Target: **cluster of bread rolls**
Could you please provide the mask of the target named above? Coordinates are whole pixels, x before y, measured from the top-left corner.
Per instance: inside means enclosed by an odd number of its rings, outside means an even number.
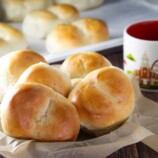
[[[105,1],[103,0],[1,0],[0,3],[0,16],[3,15],[0,18],[3,18],[3,20],[15,22],[20,22],[23,20],[27,13],[28,13],[32,11],[40,9],[44,9],[48,7],[49,5],[56,4],[63,4],[74,5],[77,9],[81,11],[83,10],[90,9],[96,7],[100,5]]]
[[[22,28],[25,35],[32,38],[41,39],[46,38],[45,44],[46,46],[46,50],[50,53],[54,53],[62,51],[68,50],[79,47],[104,41],[108,40],[109,38],[109,33],[107,24],[103,20],[95,18],[80,18],[79,20],[79,12],[74,6],[67,4],[62,4],[58,5],[53,5],[44,10],[38,10],[28,13],[25,17],[22,24]]]
[[[63,71],[69,74],[71,78],[73,87],[70,93],[69,92],[68,100],[71,101],[76,108],[80,118],[80,122],[82,129],[86,131],[95,135],[100,135],[110,131],[116,128],[128,118],[131,114],[133,110],[135,98],[134,94],[134,90],[132,84],[130,80],[123,70],[113,66],[111,64],[106,58],[101,55],[94,52],[90,52],[84,53],[75,54],[69,57],[62,63],[61,67],[62,71]]]
[[[48,65],[44,58],[35,52],[30,50],[24,51],[13,52],[6,55],[0,59],[5,65],[4,69],[0,71],[0,76],[3,76],[0,81],[2,84],[0,85],[1,99],[1,122],[4,133],[10,136],[18,138],[32,139],[40,141],[62,141],[75,140],[77,137],[80,130],[80,125],[84,130],[99,136],[116,128],[130,116],[133,110],[134,104],[134,91],[131,83],[127,75],[122,70],[111,65],[111,63],[103,56],[94,52],[87,52],[75,54],[69,57],[62,63],[61,67],[57,68]],[[76,85],[70,82],[75,79],[77,80]]]
[[[3,97],[8,90],[15,85],[17,81],[21,75],[26,69],[32,65],[40,62],[47,63],[47,61],[40,55],[34,51],[30,50],[19,50],[21,51],[17,51],[9,53],[5,55],[0,58],[0,68],[1,66],[0,73],[0,84],[1,82],[0,89],[0,104],[1,102]]]
[[[40,0],[42,1],[34,0],[2,0],[0,3],[0,7],[1,15],[3,14],[5,20],[13,22],[22,22],[22,32],[20,32],[22,37],[18,33],[12,34],[17,31],[10,28],[6,27],[5,32],[1,31],[0,38],[2,35],[2,42],[0,39],[0,54],[4,55],[5,54],[11,51],[23,49],[26,49],[27,44],[23,36],[23,32],[28,41],[30,37],[33,40],[43,39],[45,49],[49,53],[56,53],[84,46],[101,42],[105,41],[109,39],[109,31],[106,22],[100,19],[94,18],[81,18],[79,11],[75,6],[79,6],[80,9],[88,4],[90,8],[97,5],[101,4],[104,0],[100,0],[96,2],[93,0],[86,0],[82,2],[74,2],[65,0],[61,1],[47,0]]]
[[[0,56],[1,56],[9,52],[22,49],[26,49],[27,47],[27,43],[23,34],[21,31],[10,25],[5,23],[0,23]]]
[[[63,141],[74,140],[76,139],[80,129],[80,123],[78,114],[75,108],[70,101],[66,98],[71,88],[71,84],[70,77],[65,73],[58,69],[51,67],[45,60],[42,56],[35,52],[30,50],[23,50],[21,51],[13,52],[6,55],[2,57],[0,63],[4,63],[4,68],[0,72],[0,83],[3,83],[0,85],[1,99],[1,121],[3,132],[8,135],[16,138],[31,139],[42,141]]]
[[[23,21],[22,26],[23,31],[25,35],[30,37],[33,38],[40,39],[45,38],[50,31],[58,25],[62,23],[66,23],[71,22],[76,19],[79,18],[79,12],[74,6],[66,4],[62,4],[58,5],[52,5],[47,8],[48,9],[42,10],[36,10],[31,12],[26,15]]]
[[[25,16],[25,15],[31,11],[39,9],[43,9],[47,7],[52,4],[54,0],[1,0],[0,3],[2,13],[0,14],[3,14],[3,19],[7,21],[17,22],[21,22]]]
[[[83,19],[76,20],[69,24],[60,24],[54,29],[49,33],[48,34],[46,40],[46,48],[49,53],[54,53],[66,50],[68,50],[83,46],[92,44],[108,40],[109,38],[109,34],[108,27],[106,23],[100,19],[92,18],[81,18]]]

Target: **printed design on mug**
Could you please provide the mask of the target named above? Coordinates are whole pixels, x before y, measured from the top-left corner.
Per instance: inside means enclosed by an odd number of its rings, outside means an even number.
[[[158,87],[158,59],[157,59],[150,65],[148,54],[146,52],[142,55],[141,59],[140,68],[132,71],[131,70],[127,70],[127,73],[130,74],[132,73],[133,74],[136,76],[140,84],[141,89],[142,88],[144,88],[149,89],[147,88],[153,89],[157,89]],[[133,54],[127,54],[127,59],[132,60],[134,62],[136,62],[135,58],[131,55]]]
[[[129,53],[126,55],[127,59],[131,60],[132,62],[136,62],[136,58],[130,53]],[[132,70],[127,70],[127,74],[133,74]],[[123,58],[123,63],[126,64],[127,64],[126,60],[124,59]]]
[[[129,55],[128,53],[126,57],[130,60],[135,62],[136,60],[130,52]]]

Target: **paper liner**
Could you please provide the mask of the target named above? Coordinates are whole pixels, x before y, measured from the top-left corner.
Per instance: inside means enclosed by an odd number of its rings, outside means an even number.
[[[158,131],[158,103],[146,98],[141,94],[137,80],[133,77],[131,77],[132,82],[134,86],[135,90],[136,97],[135,108],[130,118],[121,126],[117,129],[108,134],[95,138],[86,140],[71,142],[38,142],[30,140],[21,140],[9,137],[4,134],[5,133],[0,132],[0,154],[8,158],[49,158],[60,157],[64,158],[68,157],[75,158],[79,157],[86,158],[94,158],[98,157],[100,158],[104,158],[109,155],[121,148],[126,146],[132,144],[142,141],[148,145],[156,151],[158,151],[158,135],[157,137]]]

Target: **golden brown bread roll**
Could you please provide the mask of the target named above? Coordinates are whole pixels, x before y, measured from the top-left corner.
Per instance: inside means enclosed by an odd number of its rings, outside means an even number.
[[[21,22],[25,16],[25,15],[31,11],[39,9],[43,9],[47,7],[52,4],[54,0],[1,0],[1,4],[3,9],[3,13],[4,15],[3,19],[7,21],[17,22]]]
[[[72,24],[78,28],[82,31],[88,44],[92,44],[108,40],[109,38],[108,26],[107,26],[106,22],[102,21],[104,20],[93,18],[83,18],[73,22]]]
[[[68,24],[60,24],[51,31],[48,34],[46,40],[46,47],[48,52],[51,53],[55,53],[61,51],[73,49],[79,47],[96,43],[108,40],[109,38],[108,27],[105,22],[99,19],[93,18],[84,18],[73,22],[74,23]]]
[[[50,6],[47,10],[36,10],[31,12],[26,15],[23,21],[22,28],[25,35],[30,37],[33,38],[41,39],[46,37],[48,33],[58,25],[62,23],[67,23],[71,22],[79,17],[79,11],[74,7],[70,5],[62,4],[60,5],[54,5]]]
[[[79,12],[75,6],[68,4],[62,4],[58,5],[52,5],[48,7],[48,10],[51,12],[64,22],[72,22],[72,21],[77,19],[78,17],[79,19]]]
[[[26,69],[30,66],[36,63],[42,62],[47,63],[45,59],[40,55],[38,53],[31,50],[19,50],[21,51],[17,51],[9,53],[0,58],[0,68],[1,66],[0,73],[0,104],[3,97],[6,92],[6,91],[10,89],[10,87],[14,86],[20,76],[24,71]]]
[[[5,23],[0,23],[0,56],[4,55],[12,51],[23,49],[26,49],[27,47],[27,43],[23,34],[21,31],[10,25]]]
[[[7,93],[2,103],[1,108],[1,118],[2,126],[4,133],[12,137],[18,138],[31,139],[42,141],[62,141],[75,140],[79,132],[80,126],[79,117],[77,112],[74,106],[63,96],[46,86],[40,84],[34,83],[24,83],[22,84],[18,84],[12,88],[10,92]]]
[[[134,94],[134,90],[129,78],[120,68],[112,67],[107,67],[98,69],[91,72],[74,87],[68,96],[68,100],[71,101],[76,108],[80,118],[81,126],[86,130],[94,134],[99,135],[114,129],[129,117],[133,111],[135,98]]]
[[[90,72],[96,69],[104,67],[109,66],[111,65],[110,61],[108,61],[105,57],[98,53],[94,52],[82,52],[84,53],[79,53],[69,56],[71,57],[66,58],[64,62],[63,62],[61,66],[61,70],[67,73],[69,73],[71,78],[81,78],[85,76]]]
[[[44,63],[38,63],[31,66],[24,71],[17,82],[17,84],[27,82],[33,82],[42,84],[47,86],[53,89],[57,92],[65,96],[67,96],[70,90],[71,86],[71,81],[69,75],[56,68]]]
[[[51,53],[55,53],[57,51],[68,50],[73,48],[80,47],[86,44],[84,40],[83,33],[77,28],[74,25],[70,24],[60,24],[52,31],[48,34],[46,41],[46,47],[48,52]]]

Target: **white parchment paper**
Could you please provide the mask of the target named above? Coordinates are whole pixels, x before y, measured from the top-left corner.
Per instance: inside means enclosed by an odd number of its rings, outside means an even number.
[[[71,142],[38,142],[30,140],[20,140],[9,137],[4,134],[0,131],[0,154],[8,158],[66,158],[76,158],[80,157],[85,158],[104,158],[109,155],[121,148],[128,145],[142,141],[149,146],[155,150],[158,151],[158,110],[158,103],[152,101],[144,97],[141,93],[136,79],[132,77],[131,79],[133,83],[135,90],[136,97],[135,108],[130,118],[121,126],[117,129],[108,134],[95,138],[86,140]]]

